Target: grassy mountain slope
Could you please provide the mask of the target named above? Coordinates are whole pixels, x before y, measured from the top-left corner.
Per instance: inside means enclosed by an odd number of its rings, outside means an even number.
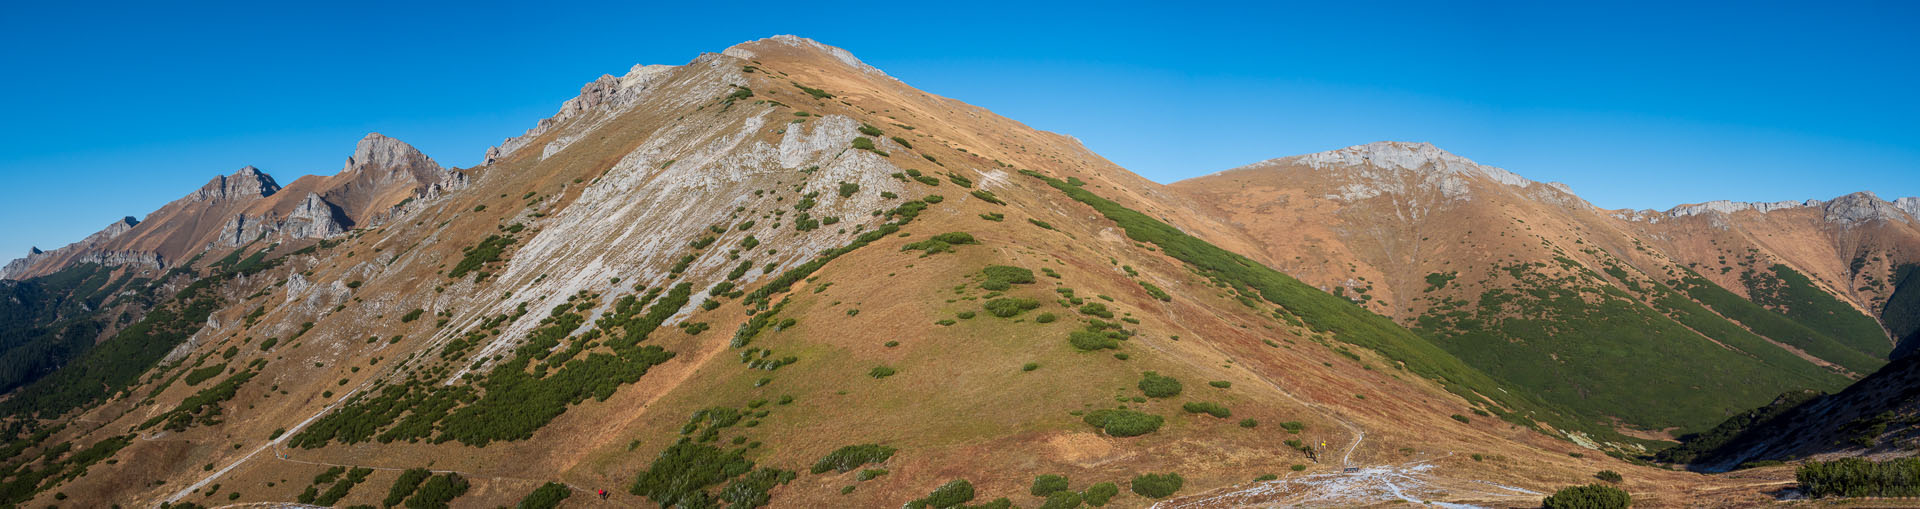
[[[1385,503],[1396,498],[1515,505],[1608,468],[1630,474],[1625,485],[1644,501],[1746,500],[1717,478],[1636,466],[1583,447],[1635,441],[1479,370],[1389,319],[1245,255],[1258,242],[1182,197],[1099,158],[1074,142],[905,85],[829,46],[786,36],[746,44],[678,66],[649,66],[592,82],[556,116],[489,153],[488,164],[464,171],[470,186],[420,198],[387,221],[310,245],[246,251],[233,264],[197,261],[176,267],[209,303],[168,322],[169,342],[104,360],[146,365],[71,411],[39,421],[15,412],[9,502],[90,506],[274,502],[498,506],[561,490],[568,506],[874,506],[965,498],[1037,507],[1036,477],[1060,474],[1075,493],[1115,492],[1110,507],[1146,507],[1170,495],[1181,502],[1269,496],[1305,489],[1287,479],[1357,467],[1398,470],[1400,477],[1354,476],[1379,488],[1332,495],[1328,505]]]

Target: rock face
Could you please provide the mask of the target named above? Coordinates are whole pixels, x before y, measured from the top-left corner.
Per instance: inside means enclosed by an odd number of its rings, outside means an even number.
[[[254,199],[270,196],[279,190],[280,186],[269,175],[250,165],[244,167],[232,175],[217,177],[190,195],[191,199],[199,201],[216,201]]]
[[[1716,200],[1702,203],[1677,206],[1667,211],[1666,215],[1670,217],[1686,217],[1713,213],[1730,214],[1743,211],[1753,211],[1765,213],[1796,208],[1819,206],[1824,202],[1810,199],[1802,202],[1790,201],[1764,202],[1739,202],[1724,200]]]
[[[1799,201],[1753,202],[1740,202],[1720,200],[1677,206],[1663,213],[1666,217],[1677,218],[1713,214],[1728,215],[1749,211],[1765,214],[1787,210],[1819,208],[1825,220],[1834,224],[1843,226],[1877,220],[1907,220],[1920,221],[1920,197],[1906,197],[1891,201],[1883,200],[1872,192],[1862,191],[1825,201],[1814,199]]]
[[[1343,179],[1343,186],[1332,196],[1348,201],[1361,200],[1385,194],[1414,194],[1424,190],[1438,190],[1446,200],[1463,200],[1471,197],[1469,179],[1484,178],[1504,185],[1525,188],[1536,183],[1504,169],[1480,164],[1425,143],[1383,141],[1324,152],[1273,159],[1229,170],[1252,170],[1299,165],[1319,170],[1338,171],[1336,178]],[[1565,185],[1556,185],[1552,188],[1571,194]]]

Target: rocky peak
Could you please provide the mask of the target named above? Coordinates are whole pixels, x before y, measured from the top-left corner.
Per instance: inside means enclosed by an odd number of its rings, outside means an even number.
[[[342,174],[363,173],[370,173],[377,176],[390,176],[404,173],[419,177],[431,177],[427,181],[437,180],[437,174],[443,171],[437,163],[412,146],[399,140],[385,136],[379,133],[370,133],[358,142],[354,153],[346,162],[342,170]]]
[[[726,49],[721,54],[750,60],[758,57],[761,51],[797,50],[819,52],[860,72],[881,76],[887,76],[884,72],[863,62],[845,49],[827,45],[811,39],[783,34],[762,39],[740,43]]]
[[[189,196],[196,201],[216,201],[232,199],[245,199],[267,197],[278,191],[280,187],[271,176],[250,165],[242,168],[232,175],[216,177]]]
[[[1482,165],[1424,142],[1405,142],[1383,141],[1290,158],[1296,162],[1320,169],[1335,167],[1371,167],[1394,170],[1415,171],[1425,171],[1464,176],[1482,176],[1507,185],[1524,187],[1533,182],[1516,174],[1500,168]]]
[[[28,256],[31,256],[41,254],[44,252],[35,246],[29,248]]]
[[[1836,198],[1826,203],[1824,208],[1825,218],[1829,221],[1845,225],[1876,220],[1910,219],[1910,215],[1893,203],[1882,199],[1870,191],[1861,191]]]
[[[1920,221],[1920,197],[1903,197],[1893,201],[1894,205],[1916,219]]]

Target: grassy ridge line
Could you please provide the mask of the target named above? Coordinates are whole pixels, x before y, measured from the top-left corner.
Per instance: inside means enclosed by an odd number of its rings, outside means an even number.
[[[1886,363],[1885,359],[1877,359],[1852,348],[1834,338],[1734,294],[1690,271],[1678,285],[1689,295],[1726,317],[1740,322],[1757,333],[1793,346],[1822,359],[1862,374],[1871,373]]]
[[[1126,231],[1129,238],[1158,246],[1165,254],[1192,265],[1207,274],[1257,290],[1264,299],[1287,309],[1301,318],[1315,331],[1330,331],[1341,341],[1369,348],[1405,365],[1407,370],[1440,383],[1447,390],[1477,405],[1490,398],[1511,409],[1540,412],[1529,416],[1565,428],[1625,441],[1615,432],[1567,417],[1542,401],[1504,390],[1500,383],[1423,338],[1382,317],[1341,298],[1322,292],[1292,277],[1187,234],[1171,226],[1064,181],[1023,169],[1021,173],[1040,179],[1074,199],[1091,206]],[[1534,428],[1532,421],[1503,415],[1508,421]]]

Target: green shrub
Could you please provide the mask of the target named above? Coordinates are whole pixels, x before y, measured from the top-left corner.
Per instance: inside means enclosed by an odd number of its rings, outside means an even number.
[[[1036,370],[1041,366],[1037,363],[1033,362],[1027,362],[1022,367],[1022,371],[1030,372]]]
[[[1026,219],[1029,223],[1047,230],[1055,230],[1054,226],[1047,222],[1031,218]]]
[[[1057,316],[1052,313],[1042,313],[1036,316],[1034,320],[1037,323],[1050,323],[1057,320]]]
[[[839,182],[837,194],[843,198],[847,198],[858,192],[860,188],[857,184],[845,182]]]
[[[1034,496],[1046,497],[1056,492],[1067,491],[1070,489],[1069,479],[1065,476],[1053,474],[1038,475],[1034,480],[1030,489],[1030,494]]]
[[[405,471],[395,480],[391,486],[388,494],[382,503],[383,507],[393,507],[400,504],[418,488],[420,484],[432,476],[431,472],[423,468],[413,468]]]
[[[1229,409],[1221,405],[1210,402],[1186,402],[1182,408],[1189,413],[1205,413],[1220,418],[1228,418],[1232,415]]]
[[[1249,428],[1249,429],[1257,427],[1259,423],[1256,419],[1247,418],[1239,422],[1239,425],[1244,428]]]
[[[823,90],[812,88],[795,83],[795,86],[816,99],[830,99],[834,97],[834,95]]]
[[[406,500],[405,506],[411,509],[437,509],[449,507],[452,500],[466,493],[470,485],[468,481],[455,472],[434,476],[426,480],[413,495]]]
[[[568,486],[553,482],[547,482],[526,496],[516,505],[517,509],[551,509],[559,506],[560,502],[571,496],[573,492]]]
[[[1920,463],[1920,457],[1897,458],[1877,462],[1855,457],[1851,457],[1830,461],[1810,461],[1801,465],[1796,471],[1796,478],[1803,492],[1814,498],[1834,496],[1845,497],[1907,497],[1920,496]]]
[[[902,247],[902,251],[916,250],[923,251],[923,257],[939,253],[953,251],[953,246],[978,244],[974,237],[964,232],[949,232],[930,237],[926,240],[907,244]]]
[[[995,194],[990,191],[984,190],[973,190],[970,194],[979,199],[986,202],[998,205],[1006,205],[1006,202],[998,198]]]
[[[998,265],[990,265],[981,270],[985,278],[980,285],[983,289],[994,291],[1004,291],[1010,289],[1012,284],[1029,284],[1035,281],[1032,271],[1021,267]]]
[[[1617,472],[1610,470],[1603,470],[1596,473],[1596,478],[1612,483],[1618,483],[1623,481],[1623,476]]]
[[[471,272],[475,272],[491,264],[499,261],[506,248],[515,242],[514,238],[507,236],[491,235],[475,246],[463,249],[464,257],[448,273],[448,277],[458,279]],[[476,281],[483,278],[476,277]]]
[[[1047,496],[1040,509],[1072,509],[1080,507],[1083,502],[1083,498],[1080,493],[1069,490],[1055,492]]]
[[[1130,488],[1136,494],[1150,498],[1158,499],[1170,496],[1179,490],[1184,483],[1184,479],[1176,473],[1168,473],[1166,474],[1145,474],[1137,476],[1133,479]]]
[[[976,313],[972,311],[964,311],[956,313],[956,317],[963,320],[972,318],[976,316]]]
[[[1087,413],[1083,418],[1083,422],[1101,430],[1111,437],[1132,437],[1154,432],[1164,423],[1164,417],[1131,410],[1117,409],[1102,409]]]
[[[192,370],[185,375],[184,382],[190,386],[198,385],[199,383],[225,372],[227,364],[221,364]]]
[[[1564,488],[1543,500],[1543,509],[1623,509],[1631,506],[1631,497],[1625,490],[1602,484],[1592,484],[1590,485]]]
[[[857,149],[873,151],[871,150],[876,150],[876,147],[871,139],[864,137],[855,137],[852,142],[852,146]]]
[[[870,136],[879,136],[884,135],[882,131],[875,127],[867,124],[863,124],[858,127],[858,131],[863,134]]]
[[[1111,482],[1103,482],[1092,485],[1085,490],[1083,497],[1084,501],[1089,505],[1095,507],[1101,507],[1106,505],[1112,497],[1116,496],[1119,492],[1117,485]]]
[[[407,323],[416,320],[422,316],[424,312],[424,310],[420,308],[416,308],[404,314],[401,318],[401,323]]]
[[[1297,421],[1290,421],[1288,422],[1283,422],[1278,425],[1290,433],[1294,434],[1298,434],[1304,431],[1305,425]]]
[[[893,368],[885,366],[876,366],[869,371],[868,376],[877,379],[882,379],[893,375],[898,372]]]
[[[1137,386],[1146,396],[1156,398],[1166,398],[1175,396],[1181,393],[1182,385],[1176,378],[1160,375],[1155,372],[1149,371],[1142,374],[1143,378],[1138,382]]]
[[[984,304],[984,308],[990,313],[997,317],[1006,318],[1014,317],[1027,310],[1037,309],[1041,304],[1036,300],[1020,298],[1005,297],[991,300]]]
[[[1470,423],[1470,419],[1462,415],[1458,414],[1454,414],[1449,417],[1455,420],[1462,423]]]
[[[1207,383],[1212,387],[1221,388],[1230,388],[1232,384],[1230,381],[1211,381]]]
[[[1138,283],[1154,298],[1164,302],[1168,302],[1171,300],[1171,296],[1162,289],[1152,284],[1145,281],[1139,281]]]
[[[867,481],[887,474],[890,472],[885,469],[865,469],[856,474],[856,481]]]
[[[991,221],[1000,222],[1004,220],[1004,214],[998,213],[984,213],[979,215],[982,219]]]
[[[829,471],[848,472],[870,463],[882,463],[886,461],[896,452],[896,448],[873,444],[861,444],[842,447],[828,454],[817,461],[810,471],[814,474],[821,474]]]
[[[913,148],[911,143],[907,140],[901,137],[895,136],[889,138],[903,147],[909,149]]]
[[[1095,302],[1085,304],[1078,309],[1080,313],[1099,317],[1107,319],[1111,319],[1115,316],[1113,312],[1107,308],[1104,304]]]
[[[909,503],[908,507],[942,509],[955,507],[972,500],[975,496],[975,491],[971,483],[963,479],[959,479],[949,482],[935,489],[927,496]]]
[[[1093,351],[1103,349],[1119,349],[1118,341],[1102,333],[1080,330],[1076,330],[1070,333],[1069,342],[1075,348],[1082,351]]]

